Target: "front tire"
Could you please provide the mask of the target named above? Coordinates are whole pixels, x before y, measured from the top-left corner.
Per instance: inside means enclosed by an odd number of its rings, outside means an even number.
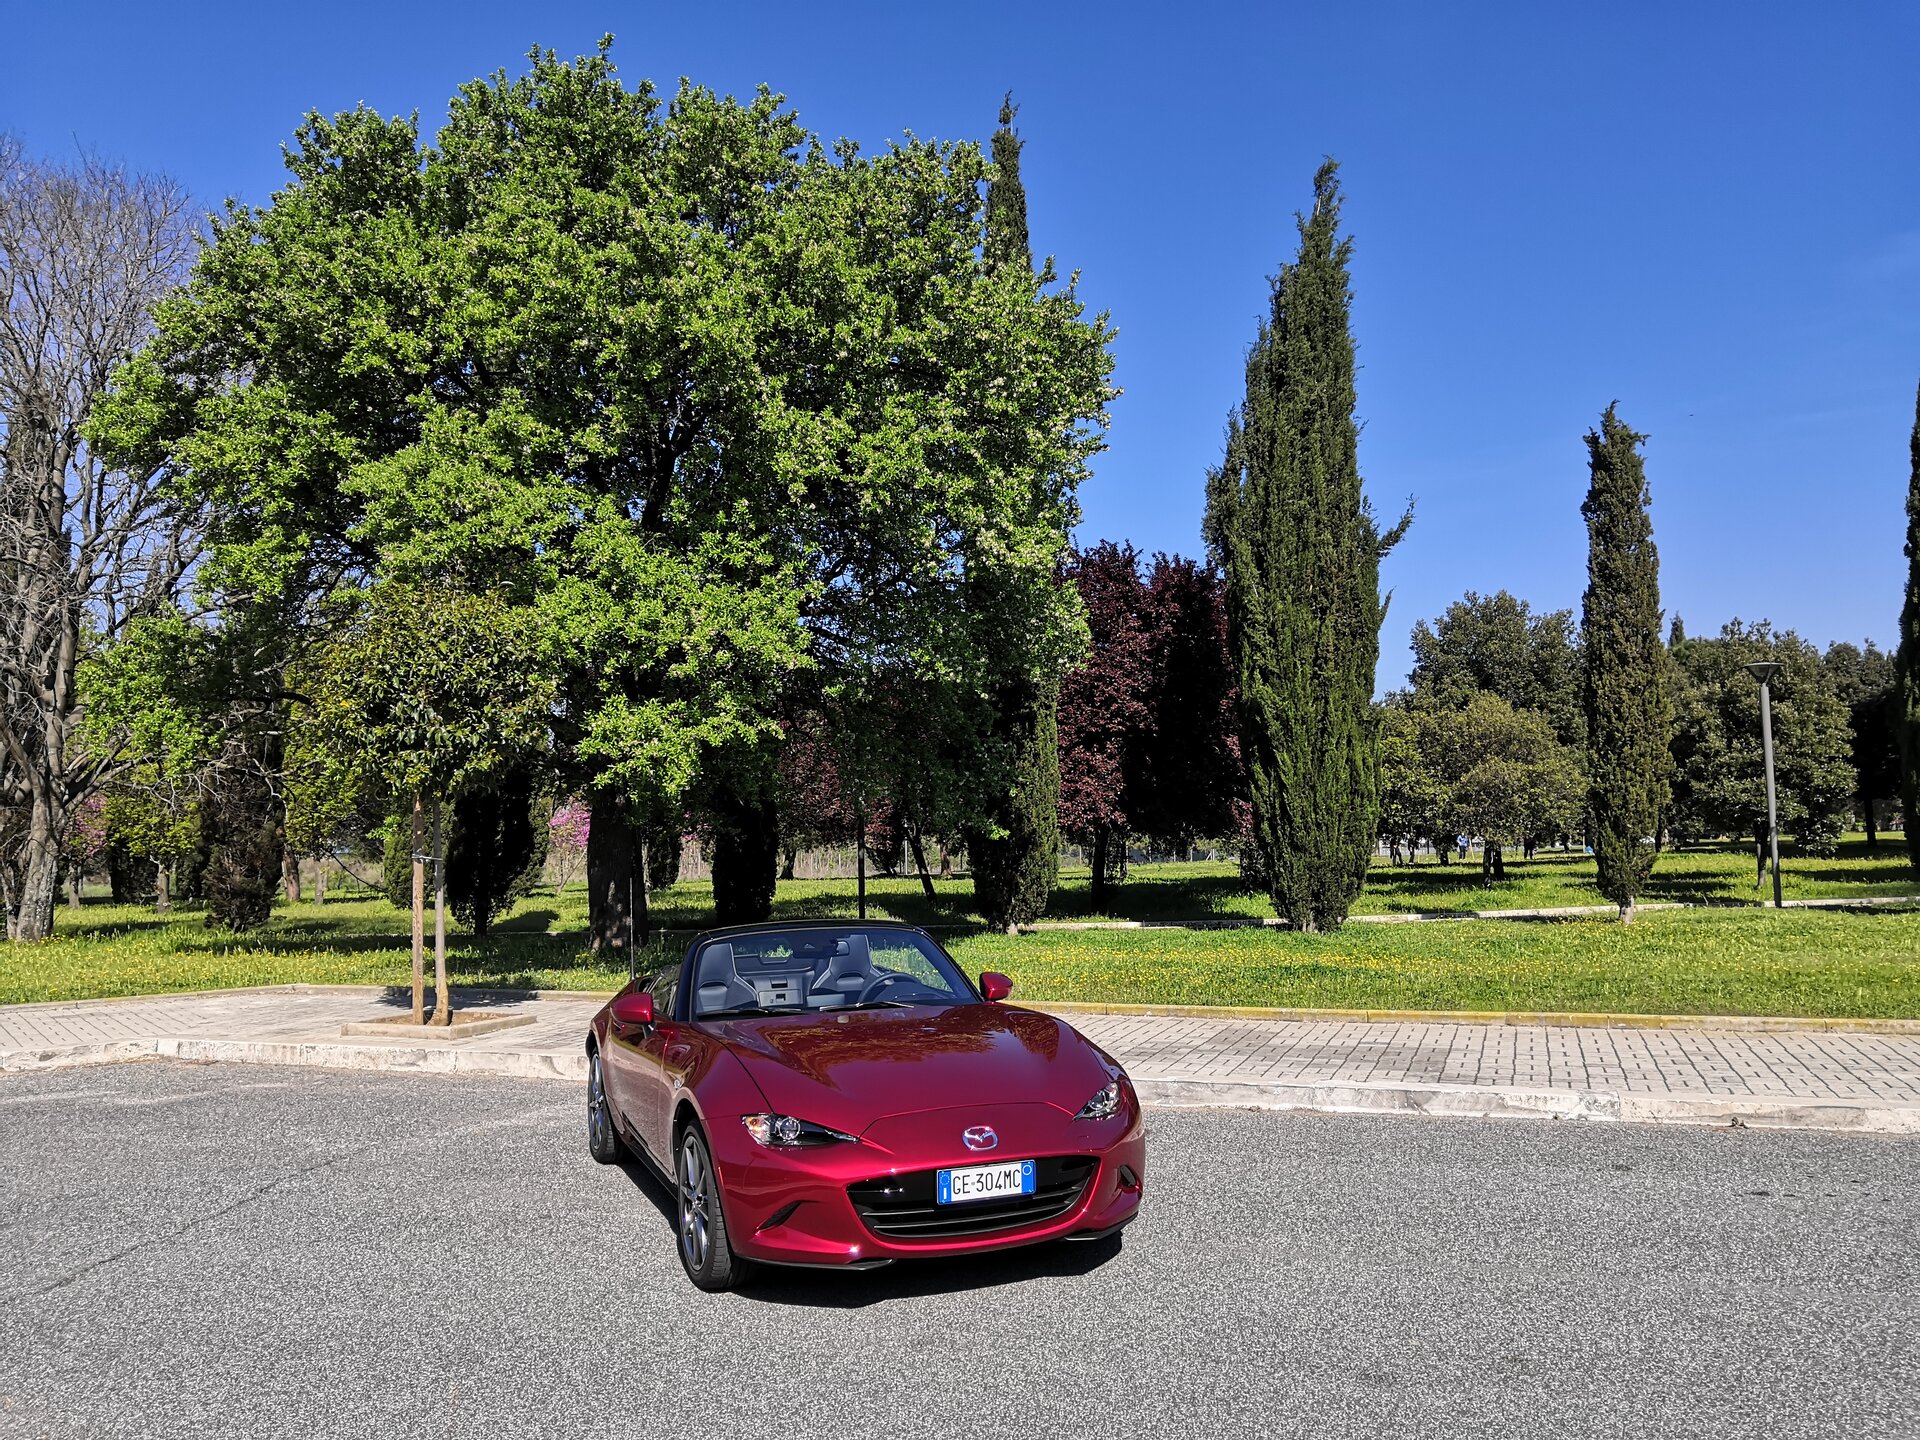
[[[748,1265],[732,1253],[710,1151],[697,1124],[690,1123],[681,1134],[676,1150],[675,1174],[676,1220],[676,1248],[689,1279],[701,1291],[722,1292],[731,1289],[743,1279]]]
[[[605,1089],[601,1057],[597,1048],[589,1051],[588,1104],[588,1130],[589,1154],[600,1164],[615,1164],[623,1158],[625,1148],[618,1135]]]

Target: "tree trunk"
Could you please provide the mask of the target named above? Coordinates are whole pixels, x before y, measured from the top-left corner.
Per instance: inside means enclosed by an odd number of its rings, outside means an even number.
[[[939,843],[939,878],[943,880],[951,879],[953,874],[952,854],[944,838]]]
[[[1762,825],[1756,827],[1755,835],[1756,851],[1756,879],[1754,889],[1759,890],[1766,880],[1768,860],[1766,827]]]
[[[1481,882],[1484,887],[1490,887],[1493,882],[1493,866],[1494,852],[1492,847],[1483,842],[1481,867],[1482,875]]]
[[[425,844],[423,802],[417,791],[413,798],[411,821],[411,871],[412,893],[411,922],[412,994],[412,1023],[424,1025],[424,920],[425,874],[423,857]]]
[[[797,859],[797,850],[790,847],[784,850],[782,867],[778,879],[788,881],[795,880],[795,867]]]
[[[1630,898],[1620,903],[1619,910],[1619,922],[1623,925],[1632,925],[1636,912],[1636,901]]]
[[[1876,827],[1875,799],[1864,791],[1861,796],[1865,831],[1867,839],[1867,849],[1869,853],[1876,853],[1878,846],[1878,835]]]
[[[648,851],[644,833],[636,831],[634,875],[632,886],[632,894],[634,913],[633,929],[636,949],[650,943],[650,901]]]
[[[1105,913],[1109,897],[1108,871],[1110,839],[1107,826],[1095,826],[1090,858],[1091,867],[1090,903],[1095,913]]]
[[[856,801],[856,863],[857,885],[857,917],[863,921],[866,917],[866,821],[863,801]]]
[[[290,904],[298,904],[302,897],[302,886],[299,857],[288,847],[283,847],[281,865],[283,888],[286,900]]]
[[[936,899],[936,890],[928,866],[920,833],[916,827],[908,829],[907,834],[908,841],[923,888],[924,895],[929,900]]]
[[[446,947],[445,811],[445,803],[441,802],[435,805],[433,845],[435,988],[435,1005],[434,1022],[441,1026],[451,1026],[453,1017],[453,1007],[447,972]]]
[[[1493,878],[1496,883],[1504,883],[1507,877],[1504,861],[1504,848],[1496,844],[1493,848]]]
[[[634,889],[635,835],[630,814],[622,798],[610,792],[596,791],[589,796],[590,822],[586,861],[589,908],[589,945],[595,951],[626,952],[633,921],[631,910]]]
[[[170,867],[163,862],[155,862],[155,880],[154,909],[156,913],[163,914],[169,913],[172,907]]]
[[[324,904],[326,900],[327,879],[324,858],[317,861],[314,891],[315,904]]]
[[[52,935],[56,907],[59,854],[57,839],[61,826],[53,805],[37,794],[32,798],[23,865],[20,872],[20,888],[15,900],[13,937],[24,942],[48,939]]]
[[[77,866],[69,866],[66,875],[66,888],[69,908],[75,910],[82,908],[81,875]]]

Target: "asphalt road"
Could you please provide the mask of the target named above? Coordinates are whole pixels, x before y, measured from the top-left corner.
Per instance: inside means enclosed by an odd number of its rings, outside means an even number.
[[[586,1159],[579,1097],[553,1084],[146,1063],[0,1079],[0,1436],[782,1435],[1920,1436],[1920,1142],[1822,1134],[1286,1114],[1160,1112],[1153,1117],[1147,1208],[1120,1246],[1051,1247],[980,1262],[825,1276],[783,1273],[740,1295],[703,1297],[679,1273],[659,1191]]]

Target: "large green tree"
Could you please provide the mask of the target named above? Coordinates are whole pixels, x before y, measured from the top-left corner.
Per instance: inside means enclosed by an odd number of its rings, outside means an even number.
[[[292,180],[262,209],[231,208],[186,290],[158,313],[158,338],[121,377],[112,428],[124,452],[166,461],[218,517],[205,584],[282,618],[277,655],[311,644],[318,597],[377,576],[491,592],[526,612],[554,689],[552,784],[593,807],[589,862],[594,943],[624,944],[642,828],[728,777],[767,774],[785,686],[816,666],[849,685],[874,668],[979,683],[983,671],[1042,676],[1073,648],[1078,614],[1051,582],[1087,458],[1100,444],[1110,369],[1106,330],[1048,273],[986,265],[982,254],[984,160],[976,148],[906,141],[868,158],[849,143],[824,148],[771,93],[741,103],[685,82],[670,102],[618,79],[605,47],[570,64],[540,52],[527,73],[463,86],[434,144],[411,122],[360,110],[303,125],[287,157]],[[960,621],[962,576],[992,577],[985,613]]]
[[[1677,836],[1752,835],[1759,855],[1766,853],[1766,795],[1758,685],[1746,667],[1755,661],[1773,661],[1784,667],[1770,684],[1778,808],[1781,829],[1793,835],[1801,848],[1818,852],[1829,847],[1841,832],[1859,780],[1852,764],[1848,713],[1817,650],[1791,631],[1776,634],[1766,621],[1748,625],[1734,619],[1717,636],[1685,639],[1673,652],[1681,682],[1672,745],[1674,773],[1671,826]]]
[[[1498,695],[1479,691],[1457,708],[1389,703],[1384,712],[1381,770],[1383,803],[1382,832],[1392,838],[1432,841],[1443,857],[1458,833],[1480,838],[1483,843],[1483,878],[1489,883],[1506,878],[1503,847],[1517,845],[1528,849],[1576,830],[1586,800],[1578,751],[1560,742],[1544,714],[1514,708]]]
[[[1224,573],[1229,642],[1239,687],[1240,729],[1252,804],[1252,839],[1257,865],[1279,915],[1302,931],[1338,928],[1365,878],[1377,826],[1379,734],[1372,697],[1385,604],[1379,590],[1379,560],[1404,532],[1410,516],[1383,535],[1364,495],[1358,463],[1354,347],[1349,329],[1351,241],[1339,235],[1341,192],[1331,160],[1316,175],[1313,211],[1299,218],[1299,255],[1274,280],[1270,310],[1247,357],[1245,400],[1230,420],[1226,462],[1209,477],[1206,529],[1212,554]]]
[[[1893,708],[1901,759],[1900,775],[1904,817],[1904,834],[1911,863],[1920,872],[1920,391],[1916,392],[1916,420],[1910,439],[1910,481],[1906,505],[1907,525],[1904,551],[1908,566],[1896,656],[1897,680]]]
[[[1672,710],[1668,687],[1668,657],[1662,640],[1657,555],[1648,508],[1650,500],[1640,448],[1646,438],[1628,428],[1610,404],[1598,430],[1587,433],[1591,484],[1582,508],[1589,534],[1589,583],[1583,603],[1584,698],[1587,724],[1589,797],[1600,891],[1619,906],[1620,919],[1629,924],[1657,854],[1657,841],[1669,792]]]
[[[1424,620],[1415,622],[1411,643],[1415,658],[1409,685],[1414,700],[1458,709],[1481,692],[1497,695],[1516,709],[1533,710],[1547,718],[1561,744],[1580,746],[1584,740],[1580,662],[1572,610],[1533,613],[1529,603],[1502,590],[1489,597],[1470,591],[1430,625]]]

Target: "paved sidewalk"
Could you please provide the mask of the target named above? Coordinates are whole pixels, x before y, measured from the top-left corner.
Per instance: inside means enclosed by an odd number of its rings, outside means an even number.
[[[1074,1012],[1062,1005],[1059,1012],[1125,1064],[1149,1105],[1277,1108],[1832,1128],[1920,1134],[1920,1034],[1877,1034],[1824,1030],[1607,1027],[1547,1024],[1251,1018]],[[583,1036],[598,997],[462,994],[463,1007],[527,1017],[529,1024],[456,1041],[342,1035],[343,1024],[405,1013],[405,993],[357,988],[297,987],[0,1008],[0,1072],[153,1057],[582,1080],[584,1076]]]

